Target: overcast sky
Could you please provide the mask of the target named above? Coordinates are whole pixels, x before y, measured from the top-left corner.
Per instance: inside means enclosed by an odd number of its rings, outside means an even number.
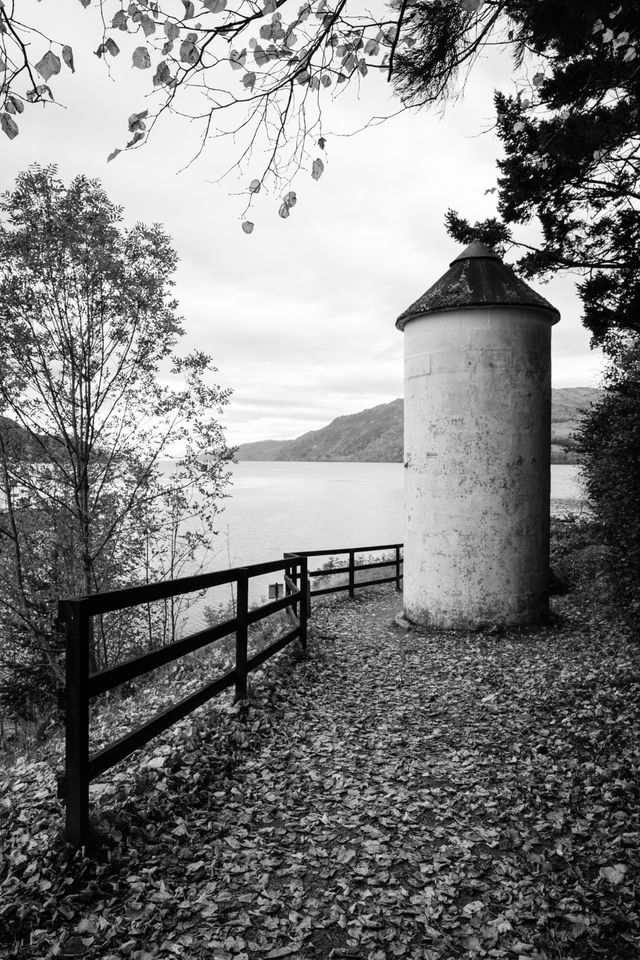
[[[232,143],[212,142],[199,160],[180,173],[198,149],[198,129],[177,117],[165,117],[144,147],[105,162],[113,148],[125,145],[127,115],[143,109],[150,76],[117,61],[113,81],[93,53],[101,39],[94,16],[75,0],[20,0],[26,21],[32,9],[41,28],[74,48],[76,75],[65,71],[51,83],[63,107],[31,108],[21,117],[21,134],[11,142],[2,135],[0,165],[2,190],[10,188],[17,173],[33,162],[57,164],[64,181],[80,173],[100,178],[111,200],[123,206],[127,222],[162,222],[180,256],[176,290],[186,331],[181,349],[200,348],[213,355],[221,383],[235,391],[225,415],[229,442],[295,437],[341,416],[402,396],[402,334],[394,327],[396,316],[439,278],[459,251],[443,229],[444,214],[449,206],[474,219],[494,214],[494,196],[484,192],[495,184],[495,160],[499,147],[491,131],[493,88],[511,89],[509,62],[498,58],[483,62],[473,74],[463,100],[441,115],[411,112],[349,137],[374,114],[392,113],[398,106],[381,77],[368,75],[359,93],[348,91],[325,112],[325,173],[317,183],[304,171],[293,184],[299,200],[287,221],[277,217],[277,196],[262,196],[251,218],[257,224],[251,237],[241,231],[242,201],[237,195],[255,175],[251,167],[217,185],[216,181],[234,158]],[[562,320],[553,330],[553,386],[598,386],[601,361],[589,348],[589,336],[580,323],[580,305],[574,291],[575,278],[566,277],[535,287],[561,311]]]

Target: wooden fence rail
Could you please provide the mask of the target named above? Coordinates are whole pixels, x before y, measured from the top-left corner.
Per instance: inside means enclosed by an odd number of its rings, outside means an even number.
[[[348,556],[348,563],[344,566],[327,567],[307,571],[308,578],[318,578],[327,579],[344,574],[348,574],[348,583],[309,590],[309,598],[348,590],[350,598],[354,597],[357,588],[394,582],[397,591],[401,591],[402,569],[403,559],[401,555],[403,544],[394,544],[327,550],[300,551],[295,553],[285,553],[283,558],[288,559],[296,557],[323,557]],[[390,568],[394,568],[393,576],[364,580],[356,580],[357,571]],[[383,551],[393,551],[394,558],[356,564],[356,554],[369,554]]]
[[[310,597],[345,590],[353,597],[356,588],[394,581],[399,591],[401,576],[401,543],[382,546],[288,553],[280,560],[59,601],[58,621],[66,630],[66,680],[64,696],[66,739],[65,770],[58,777],[58,793],[66,804],[65,835],[68,841],[78,846],[85,842],[89,832],[89,786],[91,781],[215,696],[234,686],[235,701],[247,699],[247,675],[296,639],[306,648]],[[235,616],[221,623],[98,672],[90,673],[90,638],[92,634],[92,616],[227,584],[236,584]],[[90,702],[92,698],[235,633],[235,666],[109,745],[91,755],[89,741]],[[286,611],[294,626],[260,652],[248,656],[248,627],[281,610]],[[249,609],[249,583],[252,578],[283,571],[286,595],[256,608]],[[307,557],[349,555],[349,567],[309,571]],[[349,584],[314,590],[310,590],[309,577],[328,577],[348,571]],[[395,559],[356,565],[355,554],[393,549]],[[356,571],[395,567],[394,576],[375,580],[356,581]]]
[[[66,737],[65,772],[57,778],[59,794],[66,802],[65,838],[77,845],[83,844],[89,829],[89,785],[91,781],[216,695],[234,685],[236,700],[246,699],[247,674],[298,637],[305,648],[307,637],[307,558],[294,558],[244,567],[60,601],[57,615],[66,632],[66,681],[64,698]],[[92,616],[225,584],[236,584],[236,608],[234,618],[107,669],[91,674],[88,670]],[[111,744],[93,754],[89,751],[89,707],[92,698],[233,633],[236,637],[235,667],[228,671]],[[248,626],[297,603],[300,611],[293,628],[257,654],[247,657]],[[301,585],[278,600],[250,610],[248,600],[250,578],[284,570],[288,579]]]

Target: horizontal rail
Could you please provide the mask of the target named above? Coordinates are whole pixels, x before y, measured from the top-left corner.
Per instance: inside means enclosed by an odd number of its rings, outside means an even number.
[[[307,644],[307,628],[311,597],[348,590],[352,598],[356,588],[394,582],[400,590],[402,544],[387,544],[365,547],[285,553],[282,559],[92,595],[61,600],[58,605],[58,619],[66,624],[66,728],[65,775],[59,778],[60,794],[66,801],[65,838],[77,845],[84,843],[89,829],[89,782],[223,691],[235,686],[235,702],[242,701],[247,698],[247,675],[299,637],[304,652]],[[230,619],[96,673],[88,673],[92,631],[91,618],[100,614],[228,584],[235,584],[235,616]],[[234,633],[235,637],[235,664],[233,668],[157,714],[142,725],[90,756],[89,749],[89,709],[91,698]],[[251,658],[247,654],[249,626],[285,609],[293,627]],[[249,579],[282,570],[286,589],[285,596],[249,610]],[[312,591],[309,584],[308,557],[349,555],[348,566],[312,572],[310,576],[329,577],[341,573],[348,573],[348,583]],[[395,576],[356,582],[356,571],[395,567]],[[395,558],[355,564],[355,554],[380,552],[394,550]]]
[[[404,543],[394,543],[390,544],[350,548],[314,550],[308,550],[286,553],[285,557],[293,559],[296,557],[306,557],[321,556],[338,555],[363,552],[372,552],[393,549],[402,547]]]
[[[342,566],[338,566],[327,569],[309,570],[308,575],[310,578],[315,577],[326,577],[346,573],[348,573],[349,569],[348,563]]]
[[[372,569],[383,568],[396,565],[396,559],[395,558],[385,561],[376,562],[361,564],[356,564],[354,568],[356,571],[361,570],[367,570]],[[399,563],[402,565],[403,561],[401,557]]]
[[[310,591],[310,596],[315,597],[340,592],[345,592],[349,590],[349,583]],[[365,581],[360,581],[355,584],[356,588],[383,584],[396,581],[396,576]],[[402,580],[402,574],[400,576]]]
[[[87,615],[92,616],[172,597],[236,582],[236,569],[186,577],[170,581],[161,581],[129,588],[124,588],[79,598],[78,602],[82,604]]]
[[[250,565],[243,568],[247,570],[250,578],[256,576],[262,575],[273,572],[284,570],[292,566],[301,566],[301,558],[293,557],[286,560],[280,559],[259,564]]]
[[[82,597],[69,598],[69,600],[82,604],[83,613],[88,616],[106,613],[183,594],[190,593],[236,582],[238,578],[246,575],[250,578],[285,569],[296,563],[296,558],[293,556],[287,560],[279,560],[175,579],[114,590]]]
[[[320,577],[338,575],[349,571],[349,565],[343,565],[326,569],[308,570],[308,577]],[[354,571],[382,568],[396,566],[396,558],[385,561],[375,562],[363,564],[357,564],[353,566]],[[401,557],[399,563],[404,563]]]
[[[296,590],[296,592],[288,594],[268,604],[253,609],[248,612],[247,619],[247,624],[252,624],[268,617],[269,616],[298,602],[301,596],[300,590]]]
[[[250,671],[254,669],[288,645],[291,641],[300,636],[300,629],[299,626],[283,635],[270,645],[251,657],[247,659],[247,670]]]
[[[123,759],[206,702],[235,683],[236,671],[231,669],[221,677],[202,687],[184,699],[160,712],[152,719],[135,730],[89,757],[89,779],[91,780]]]
[[[374,579],[366,581],[361,581],[356,583],[356,587],[375,586],[396,581],[396,577],[394,575],[393,577]]]
[[[322,588],[317,590],[310,590],[310,595],[314,597],[348,590],[349,588],[348,584],[343,584],[345,585],[340,585],[326,588]]]
[[[88,697],[93,697],[168,663],[180,657],[197,650],[208,644],[225,637],[234,632],[237,626],[237,619],[234,618],[139,656],[112,667],[90,675],[88,679]]]

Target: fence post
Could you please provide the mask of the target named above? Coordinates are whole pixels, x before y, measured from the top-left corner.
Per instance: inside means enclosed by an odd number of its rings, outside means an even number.
[[[398,544],[395,548],[396,556],[395,564],[396,566],[396,581],[395,588],[398,593],[401,589],[400,580],[400,547]]]
[[[307,648],[308,618],[310,611],[310,586],[308,578],[308,561],[307,557],[300,557],[300,585],[301,595],[299,609],[299,616],[300,638],[302,648],[305,652]]]
[[[89,708],[88,685],[89,663],[89,637],[90,617],[85,613],[83,601],[61,601],[59,605],[59,618],[65,621],[66,641],[66,657],[65,736],[66,744],[64,792],[66,804],[65,838],[72,844],[80,846],[84,843],[88,833],[89,775]]]
[[[354,599],[355,581],[355,554],[354,550],[349,550],[349,597]]]
[[[235,666],[236,672],[235,701],[247,699],[247,653],[248,631],[247,621],[248,609],[248,573],[245,569],[238,572],[237,587],[236,617],[237,621],[236,636],[236,662]]]

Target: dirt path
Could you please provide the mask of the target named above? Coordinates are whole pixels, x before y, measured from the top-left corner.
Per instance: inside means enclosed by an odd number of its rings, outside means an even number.
[[[82,956],[90,960],[170,960],[276,960],[281,957],[440,960],[468,957],[635,960],[640,954],[640,927],[635,896],[639,865],[640,651],[624,641],[573,626],[499,635],[431,636],[398,628],[399,597],[387,591],[314,608],[308,660],[298,662],[288,653],[266,665],[244,718],[217,708],[203,710],[109,774],[110,791],[93,800],[94,817],[110,835],[108,851],[93,859],[80,852],[65,863],[63,847],[50,839],[62,816],[46,764],[18,764],[4,791],[20,798],[20,827],[5,847],[0,920],[13,932],[15,957]]]
[[[250,711],[256,726],[235,772],[237,804],[229,811],[221,802],[216,844],[222,873],[214,899],[224,898],[216,919],[225,921],[230,937],[215,936],[212,956],[328,956],[439,958],[473,956],[559,957],[637,956],[639,927],[632,906],[633,862],[637,863],[638,826],[628,736],[621,726],[625,706],[619,684],[630,680],[632,667],[620,655],[616,680],[603,667],[603,652],[552,629],[503,637],[430,637],[398,628],[393,619],[401,607],[396,594],[371,599],[339,603],[315,613],[310,662],[295,665],[270,699]],[[616,884],[599,873],[618,864],[628,872]],[[224,862],[230,852],[234,863],[225,881]]]

